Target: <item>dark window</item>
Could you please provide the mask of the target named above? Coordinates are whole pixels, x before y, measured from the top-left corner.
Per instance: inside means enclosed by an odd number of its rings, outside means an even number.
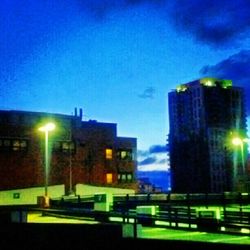
[[[75,153],[76,149],[75,144],[73,141],[56,141],[58,142],[54,142],[54,147],[53,147],[55,151],[59,152],[68,153]]]

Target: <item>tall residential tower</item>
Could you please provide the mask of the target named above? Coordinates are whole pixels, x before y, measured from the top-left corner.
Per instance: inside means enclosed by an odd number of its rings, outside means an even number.
[[[242,88],[232,86],[232,80],[222,80],[214,78],[204,78],[186,84],[182,84],[169,93],[169,117],[170,129],[168,141],[169,145],[172,189],[173,192],[185,193],[190,192],[194,193],[209,192],[240,191],[245,191],[250,187],[247,187],[247,173],[245,169],[247,153],[246,132],[246,118],[244,104],[244,93]]]

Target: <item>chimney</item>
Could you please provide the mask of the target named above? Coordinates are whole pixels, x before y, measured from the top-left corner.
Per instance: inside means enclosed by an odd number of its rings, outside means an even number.
[[[82,120],[83,115],[83,111],[81,107],[79,110],[80,121],[81,120]]]
[[[77,108],[75,106],[74,113],[75,117],[77,117]]]

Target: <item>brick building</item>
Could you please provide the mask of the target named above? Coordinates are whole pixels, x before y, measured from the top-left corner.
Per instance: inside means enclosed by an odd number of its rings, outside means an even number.
[[[55,130],[49,132],[48,146],[49,164],[48,185],[65,184],[66,192],[72,191],[77,183],[124,188],[132,188],[137,189],[137,184],[135,179],[137,142],[136,138],[120,137],[117,136],[117,124],[113,123],[104,123],[93,120],[86,121],[82,121],[82,108],[78,114],[76,108],[74,115],[53,114],[49,113],[21,111],[5,110],[0,111],[0,190],[39,186],[44,185],[45,179],[45,134],[37,129],[48,122],[53,122],[56,126]]]

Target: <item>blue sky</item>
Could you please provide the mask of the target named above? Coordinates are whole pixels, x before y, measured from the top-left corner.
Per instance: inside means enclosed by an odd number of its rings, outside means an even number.
[[[248,115],[250,111],[250,86],[248,82],[250,78],[249,64],[250,60],[249,36],[250,30],[250,2],[246,0],[231,1],[223,0],[88,0],[2,0],[0,4],[0,62],[1,66],[0,81],[0,109],[12,109],[72,114],[75,107],[83,108],[84,120],[94,119],[99,121],[117,123],[118,136],[137,137],[138,142],[139,170],[167,170],[167,163],[165,145],[168,132],[168,111],[167,94],[178,85],[206,76],[232,79],[234,85],[245,87]]]

